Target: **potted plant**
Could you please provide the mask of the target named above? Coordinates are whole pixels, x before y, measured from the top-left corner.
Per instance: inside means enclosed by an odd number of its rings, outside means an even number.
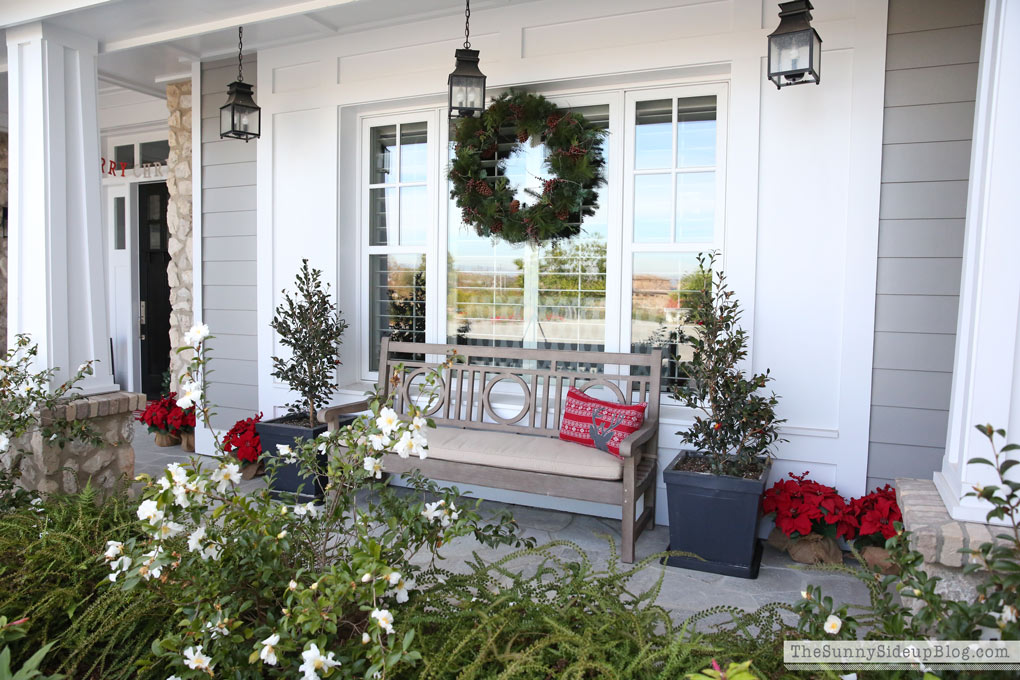
[[[713,273],[716,255],[712,253],[698,255],[699,275],[691,279],[700,283],[695,290],[685,292],[686,306],[679,337],[694,353],[690,360],[679,363],[680,379],[672,388],[674,398],[694,412],[692,425],[680,433],[686,448],[664,470],[670,525],[670,549],[690,554],[666,557],[667,565],[756,579],[762,551],[757,539],[761,499],[771,465],[771,449],[780,439],[777,426],[784,421],[776,417],[777,395],[762,391],[772,379],[768,371],[748,376],[739,366],[747,355],[748,333],[739,327],[740,307],[720,270]]]
[[[289,349],[289,356],[273,356],[273,377],[286,383],[300,398],[286,406],[288,413],[283,417],[257,422],[256,427],[263,451],[289,459],[291,447],[317,437],[326,430],[326,425],[317,422],[317,411],[327,403],[333,390],[335,370],[340,363],[340,345],[347,325],[329,294],[329,285],[323,284],[321,270],[311,268],[305,258],[295,280],[296,294],[283,290],[283,301],[276,309],[270,325],[277,335],[280,345]],[[305,496],[322,494],[321,479],[313,488],[303,480],[298,460],[279,465],[271,483],[274,491],[296,493]]]
[[[856,530],[857,522],[853,509],[834,488],[807,478],[807,472],[800,475],[788,474],[789,479],[779,480],[765,492],[762,503],[763,516],[774,515],[775,527],[769,537],[768,543],[779,550],[787,552],[794,561],[809,564],[825,563],[832,564],[843,564],[843,555],[837,538],[851,539]]]
[[[856,538],[854,542],[854,547],[870,568],[877,569],[886,574],[896,573],[896,569],[885,546],[887,540],[897,534],[895,524],[902,521],[902,514],[897,502],[895,489],[888,484],[883,487],[875,490],[863,497],[852,499],[849,504],[855,519]]]
[[[170,414],[177,408],[176,401],[176,393],[172,392],[157,400],[151,401],[136,419],[147,426],[149,432],[155,434],[155,444],[159,447],[168,447],[180,444],[181,439],[175,426],[170,423]]]
[[[195,452],[195,445],[194,430],[196,422],[195,410],[194,406],[184,409],[175,404],[171,410],[167,417],[167,422],[171,429],[176,432],[180,439],[182,450],[186,452]]]

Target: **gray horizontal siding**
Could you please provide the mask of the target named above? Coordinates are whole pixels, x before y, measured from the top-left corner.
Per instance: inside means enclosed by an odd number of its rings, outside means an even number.
[[[252,416],[258,408],[256,285],[256,143],[220,139],[218,115],[228,83],[236,79],[236,64],[220,63],[203,68],[201,105],[202,117],[202,181],[203,311],[205,320],[216,337],[211,344],[214,360],[209,381],[209,397],[218,407],[217,427],[229,426],[239,418]],[[247,82],[254,82],[256,71],[255,59],[248,57],[243,65]]]
[[[983,10],[982,0],[891,0],[889,7],[881,199],[868,482],[872,489],[900,476],[928,478],[940,467],[945,445],[952,377],[975,99]]]

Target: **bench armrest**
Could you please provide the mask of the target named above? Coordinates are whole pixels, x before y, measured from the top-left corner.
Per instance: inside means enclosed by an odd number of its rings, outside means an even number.
[[[633,451],[652,439],[657,434],[658,426],[658,422],[645,421],[640,428],[633,433],[629,435],[620,442],[619,450],[621,457],[632,457]]]
[[[339,416],[363,411],[369,408],[369,399],[363,399],[358,401],[346,404],[335,406],[319,411],[317,415],[319,422],[328,424],[330,431],[333,431]]]

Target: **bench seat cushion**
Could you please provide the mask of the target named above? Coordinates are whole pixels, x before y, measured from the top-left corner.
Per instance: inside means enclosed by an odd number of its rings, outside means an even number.
[[[622,461],[609,453],[553,438],[492,431],[464,429],[441,426],[435,429],[426,429],[425,434],[428,441],[428,456],[432,459],[583,478],[605,480],[618,480],[622,478]]]

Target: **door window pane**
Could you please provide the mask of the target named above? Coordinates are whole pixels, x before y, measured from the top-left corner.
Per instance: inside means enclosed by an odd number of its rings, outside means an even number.
[[[158,140],[160,141],[144,142],[139,145],[141,163],[145,164],[150,163],[162,164],[166,162],[169,156],[169,142],[166,140]]]
[[[126,199],[123,197],[114,197],[114,246],[116,250],[122,250],[126,249]]]
[[[716,161],[716,96],[705,96],[678,100],[677,131],[677,166],[682,168],[695,167],[714,166]]]
[[[673,225],[672,214],[672,195],[671,188],[672,174],[635,175],[634,204],[634,240],[641,243],[668,242],[672,240]]]
[[[673,99],[639,102],[636,106],[635,155],[635,169],[663,169],[673,167],[672,149],[673,139]]]
[[[427,145],[427,122],[404,124],[400,126],[400,182],[425,182],[427,178],[427,166],[428,162]]]
[[[370,157],[371,167],[369,183],[374,184],[380,184],[392,181],[391,174],[391,169],[395,153],[396,133],[396,125],[390,125],[372,128],[370,139]]]
[[[715,215],[715,172],[677,173],[676,200],[676,218],[677,232],[676,241],[681,242],[710,242],[713,238]]]
[[[377,372],[381,339],[387,333],[392,341],[411,342],[424,342],[426,325],[426,272],[424,255],[371,255],[369,259],[369,292],[371,321],[369,355],[369,370]]]

